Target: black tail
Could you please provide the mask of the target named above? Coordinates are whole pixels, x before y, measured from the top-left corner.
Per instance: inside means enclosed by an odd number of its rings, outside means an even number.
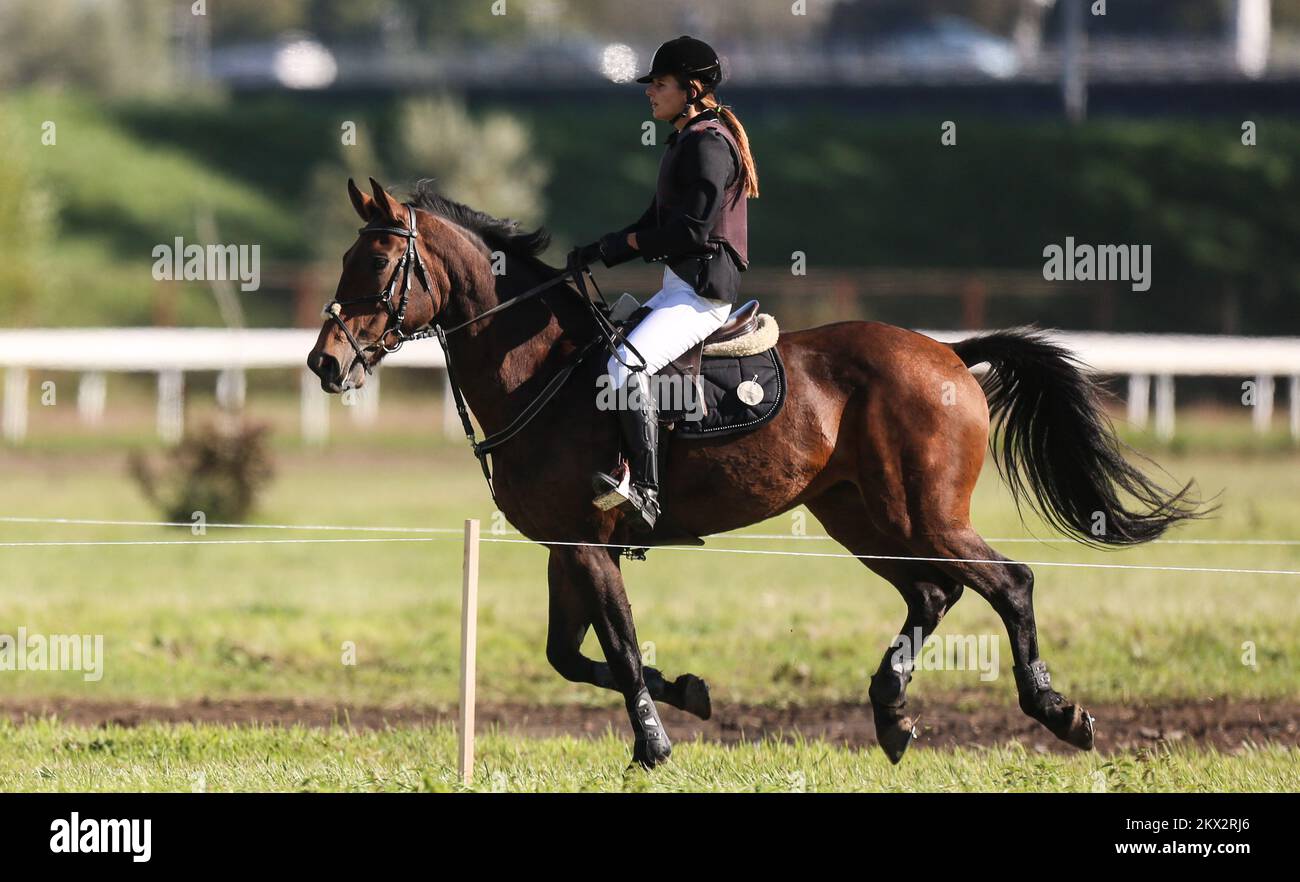
[[[968,367],[984,362],[992,366],[983,384],[993,419],[998,420],[992,440],[1001,446],[994,459],[1018,506],[1025,498],[1046,521],[1086,545],[1128,546],[1154,540],[1176,523],[1204,516],[1212,511],[1195,498],[1191,482],[1174,493],[1162,488],[1127,461],[1113,427],[1100,402],[1098,389],[1083,371],[1077,358],[1034,328],[1020,328],[977,336],[952,345],[954,350]],[[1126,493],[1137,502],[1137,510],[1127,509],[1119,494]]]

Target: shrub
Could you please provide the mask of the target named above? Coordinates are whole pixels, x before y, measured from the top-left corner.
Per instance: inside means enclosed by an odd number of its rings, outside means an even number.
[[[243,522],[253,509],[258,497],[273,476],[272,461],[265,437],[270,428],[263,424],[242,423],[228,430],[222,430],[211,424],[204,425],[195,433],[187,433],[180,443],[166,454],[161,464],[139,451],[133,451],[128,460],[129,471],[149,501],[159,507],[165,520],[188,523],[195,512],[202,512],[208,522]]]

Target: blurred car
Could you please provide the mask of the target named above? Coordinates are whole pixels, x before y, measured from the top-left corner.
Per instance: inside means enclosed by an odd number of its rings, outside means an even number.
[[[1022,68],[1014,43],[956,16],[939,16],[918,29],[906,31],[893,40],[893,51],[900,58],[902,67],[910,72],[956,72],[971,70],[1001,79],[1012,77]]]
[[[1020,61],[1014,43],[957,16],[938,16],[928,21],[882,37],[869,48],[867,54],[872,64],[888,68],[902,75],[955,75],[972,74],[1002,79],[1013,77],[1020,69]]]

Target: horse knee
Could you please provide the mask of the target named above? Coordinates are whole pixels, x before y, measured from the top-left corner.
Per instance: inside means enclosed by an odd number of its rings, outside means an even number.
[[[911,613],[925,621],[937,624],[960,597],[963,589],[959,583],[917,582],[912,585],[907,599]]]
[[[995,589],[988,598],[990,602],[1000,614],[1018,619],[1028,615],[1032,615],[1034,578],[1033,572],[1027,565],[1016,563],[1003,566],[1004,572],[995,584]]]
[[[942,617],[946,609],[946,593],[942,586],[932,583],[915,583],[912,587],[912,595],[909,599],[910,604],[919,617],[928,622],[937,623]]]
[[[1031,606],[1034,584],[1034,574],[1030,567],[1024,564],[1017,563],[1007,567],[1008,593],[1019,602],[1023,603],[1027,606]]]

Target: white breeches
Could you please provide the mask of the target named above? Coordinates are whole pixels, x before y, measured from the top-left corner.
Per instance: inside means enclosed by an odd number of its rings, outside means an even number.
[[[731,303],[703,298],[665,265],[662,289],[644,303],[653,309],[628,336],[629,341],[646,361],[648,373],[655,373],[722,326],[731,313]],[[612,389],[619,389],[626,381],[630,372],[611,355],[607,365],[608,374],[613,378]],[[619,346],[619,356],[632,367],[639,364],[636,355],[628,352],[626,346]]]

